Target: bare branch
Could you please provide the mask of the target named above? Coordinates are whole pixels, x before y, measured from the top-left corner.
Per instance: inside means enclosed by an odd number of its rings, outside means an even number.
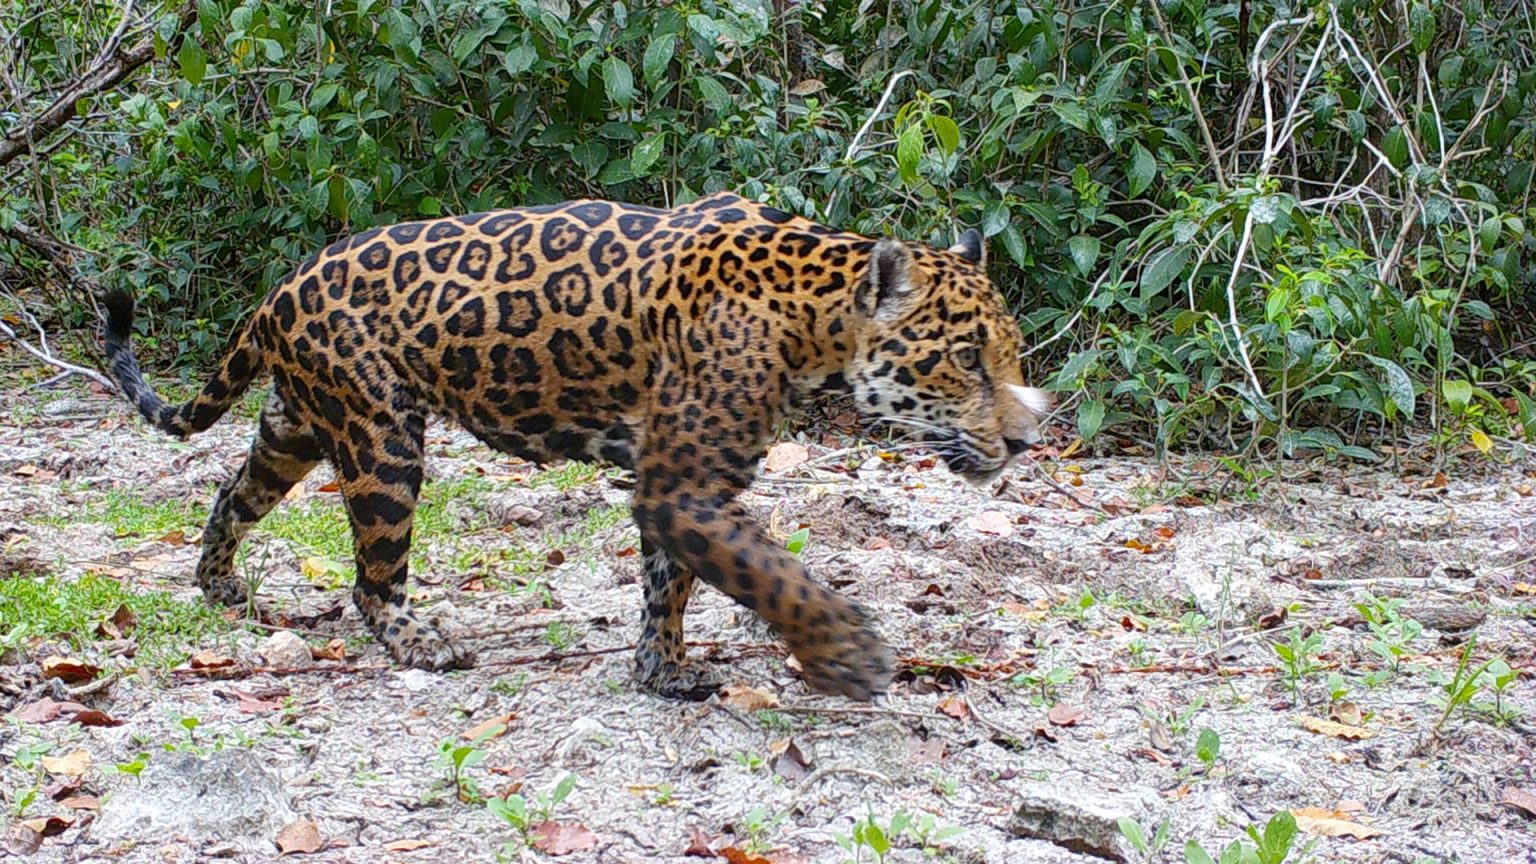
[[[113,52],[58,94],[50,105],[35,117],[22,121],[0,138],[0,167],[31,151],[35,141],[61,128],[76,116],[77,105],[80,100],[112,88],[155,57],[153,37],[147,35],[131,48]],[[180,15],[177,33],[183,33],[196,19],[198,5],[194,2],[187,5]]]

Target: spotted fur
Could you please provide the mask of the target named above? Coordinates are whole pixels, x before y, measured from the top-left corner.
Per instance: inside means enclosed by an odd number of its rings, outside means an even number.
[[[320,461],[334,465],[355,537],[357,572],[354,599],[370,629],[401,663],[431,669],[463,666],[471,657],[414,612],[406,591],[411,524],[423,475],[423,433],[429,415],[447,416],[496,449],[532,460],[604,460],[636,471],[633,508],[645,559],[645,607],[636,668],[643,685],[666,694],[683,687],[683,614],[696,576],[767,619],[800,660],[807,680],[818,689],[865,699],[885,687],[890,658],[864,610],[809,578],[801,561],[765,536],[736,498],[751,481],[776,422],[793,399],[824,391],[850,392],[865,413],[918,427],[956,471],[977,480],[989,479],[1038,436],[1034,419],[1045,403],[1020,378],[1018,330],[983,270],[981,238],[969,231],[955,248],[943,251],[846,234],[725,193],[671,211],[586,200],[403,224],[346,237],[309,260],[261,302],[199,394],[183,405],[168,406],[146,385],[128,342],[134,309],[126,295],[111,295],[106,341],[112,373],[144,418],[180,437],[208,428],[260,374],[273,380],[248,459],[217,494],[196,579],[210,599],[231,605],[246,600],[231,563],[242,536]]]

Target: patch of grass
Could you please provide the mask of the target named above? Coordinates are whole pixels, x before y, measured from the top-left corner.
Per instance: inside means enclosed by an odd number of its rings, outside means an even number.
[[[207,503],[213,496],[212,490],[201,499],[181,498],[150,502],[127,490],[113,489],[97,500],[87,503],[82,511],[71,514],[52,514],[32,520],[39,524],[62,525],[85,523],[102,523],[108,525],[117,537],[157,537],[175,530],[199,530],[207,519]]]
[[[531,489],[543,486],[552,486],[562,491],[593,484],[607,475],[609,469],[601,464],[571,461],[533,475],[528,484]]]
[[[167,592],[152,591],[141,593],[130,592],[118,580],[96,574],[86,574],[73,582],[51,576],[31,578],[15,577],[0,579],[0,646],[19,646],[34,638],[61,636],[77,650],[88,646],[98,624],[110,618],[120,606],[126,606],[138,621],[132,636],[138,646],[137,658],[146,665],[171,666],[182,661],[211,637],[231,632],[233,628],[218,611],[200,602],[179,601]]]
[[[339,563],[350,563],[354,558],[352,537],[348,518],[344,507],[339,498],[332,500],[313,498],[308,500],[280,505],[253,528],[253,533],[260,532],[288,543],[298,554],[316,556]]]

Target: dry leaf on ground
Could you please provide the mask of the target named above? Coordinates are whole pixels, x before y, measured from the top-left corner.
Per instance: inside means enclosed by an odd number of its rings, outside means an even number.
[[[1502,793],[1502,798],[1499,803],[1515,806],[1525,811],[1529,816],[1536,817],[1536,794],[1519,787],[1511,785],[1503,788]]]
[[[779,703],[776,695],[769,692],[741,684],[734,684],[723,688],[720,692],[721,703],[747,711],[753,711],[771,709],[778,707]]]
[[[490,717],[478,724],[463,732],[460,737],[464,740],[473,742],[486,740],[504,735],[514,716],[513,712],[508,712]]]
[[[404,852],[413,851],[429,847],[433,844],[424,840],[407,838],[388,842],[383,847],[386,851],[399,852]]]
[[[559,856],[574,852],[591,850],[597,846],[598,838],[582,824],[546,822],[532,828],[532,846],[552,856]]]
[[[1354,740],[1361,740],[1372,737],[1374,733],[1367,729],[1320,718],[1303,717],[1298,720],[1302,728],[1315,733]]]
[[[936,707],[939,712],[956,719],[964,719],[969,716],[970,710],[965,698],[957,694],[946,697],[938,702]]]
[[[966,526],[978,532],[1004,537],[1011,536],[1014,532],[1014,526],[1012,520],[1005,514],[999,511],[988,510],[965,519]]]
[[[82,776],[91,769],[92,761],[89,752],[83,749],[78,749],[60,757],[45,756],[40,760],[44,769],[51,775],[74,777]]]
[[[42,678],[47,679],[58,679],[67,683],[77,684],[92,680],[101,672],[99,667],[74,657],[57,655],[46,658],[42,664]]]
[[[284,826],[275,838],[280,855],[299,854],[309,854],[319,851],[323,845],[318,826],[313,820],[301,819]]]
[[[1341,811],[1318,808],[1300,808],[1291,811],[1300,830],[1315,836],[1334,837],[1354,837],[1358,839],[1365,839],[1386,834],[1383,830],[1357,823],[1341,817]]]
[[[1048,710],[1047,717],[1051,724],[1058,726],[1074,726],[1086,720],[1088,716],[1082,708],[1059,703]]]
[[[765,471],[772,473],[781,473],[805,463],[809,458],[809,450],[803,445],[793,441],[779,443],[769,448],[763,464]]]

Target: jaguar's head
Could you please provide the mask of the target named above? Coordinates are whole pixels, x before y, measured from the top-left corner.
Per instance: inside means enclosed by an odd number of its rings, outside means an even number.
[[[1049,411],[1050,399],[1044,392],[1024,385],[1020,363],[1020,328],[986,274],[982,236],[969,229],[952,248],[942,251],[881,239],[872,248],[869,269],[857,286],[854,303],[860,319],[855,352],[845,373],[861,412],[912,429],[924,440],[934,443],[950,469],[976,483],[996,478],[1023,450],[1041,440],[1037,421]]]

